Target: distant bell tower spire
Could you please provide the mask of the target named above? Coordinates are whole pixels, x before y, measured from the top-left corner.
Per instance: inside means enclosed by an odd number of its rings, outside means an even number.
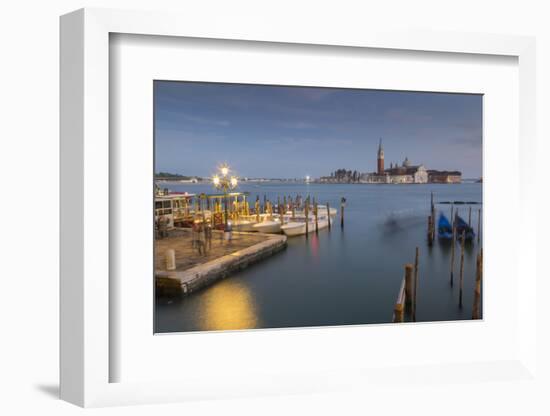
[[[377,171],[378,175],[383,175],[384,173],[384,151],[382,145],[382,139],[380,138],[378,150],[377,159]]]

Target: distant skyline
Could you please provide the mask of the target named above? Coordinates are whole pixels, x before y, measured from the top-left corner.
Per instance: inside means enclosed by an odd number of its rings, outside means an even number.
[[[375,172],[378,143],[382,137],[386,168],[392,163],[402,163],[407,156],[413,165],[422,164],[428,169],[460,170],[465,178],[482,177],[482,95],[303,87],[161,81],[154,82],[155,122],[155,170],[186,175],[211,176],[220,163],[228,163],[240,177],[295,178],[325,176],[340,168],[365,172]]]

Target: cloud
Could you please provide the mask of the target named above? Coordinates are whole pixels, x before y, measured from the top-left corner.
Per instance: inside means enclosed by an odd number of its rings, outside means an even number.
[[[270,145],[278,145],[286,148],[311,147],[312,150],[319,147],[329,147],[347,145],[352,145],[354,140],[347,138],[322,137],[295,136],[286,136],[277,138],[267,139],[261,142]]]
[[[201,133],[183,130],[179,128],[160,128],[156,130],[155,143],[168,143],[172,142],[182,146],[204,142],[219,142],[227,139],[227,136],[217,133],[217,132]]]
[[[162,118],[157,121],[164,123],[169,123],[180,124],[184,121],[203,125],[207,126],[220,127],[226,127],[231,125],[230,121],[223,119],[218,119],[207,117],[201,116],[194,114],[187,113],[180,110],[175,110],[162,108]]]
[[[226,120],[217,120],[203,117],[189,114],[181,113],[179,113],[179,116],[185,120],[197,123],[216,126],[228,126],[232,123]]]
[[[426,114],[420,114],[415,112],[415,110],[408,108],[393,108],[386,111],[385,116],[390,121],[401,123],[412,123],[416,124],[429,123],[433,121],[433,116]]]
[[[310,129],[318,127],[315,124],[303,121],[294,121],[292,122],[284,122],[278,123],[278,126],[285,128],[294,129]]]

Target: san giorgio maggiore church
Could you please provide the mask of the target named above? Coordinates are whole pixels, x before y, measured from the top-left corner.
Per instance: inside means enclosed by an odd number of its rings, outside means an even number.
[[[377,156],[377,171],[372,173],[366,173],[361,175],[361,182],[372,183],[401,184],[419,184],[431,182],[432,183],[461,183],[461,172],[455,171],[445,171],[427,170],[424,165],[412,165],[407,156],[400,166],[396,163],[390,163],[390,167],[385,169],[384,160],[384,151],[382,145],[382,140],[380,139]]]

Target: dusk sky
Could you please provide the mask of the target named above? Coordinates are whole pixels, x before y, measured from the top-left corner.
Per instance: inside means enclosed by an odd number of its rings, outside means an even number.
[[[386,167],[395,162],[401,164],[407,156],[413,165],[424,164],[427,169],[461,170],[464,178],[476,178],[482,175],[482,95],[451,94],[324,88],[289,87],[231,84],[173,82],[155,81],[155,170],[192,176],[211,176],[221,162],[226,162],[242,177],[295,178],[324,176],[340,168],[368,172],[376,171],[376,156],[379,139],[383,141]]]

